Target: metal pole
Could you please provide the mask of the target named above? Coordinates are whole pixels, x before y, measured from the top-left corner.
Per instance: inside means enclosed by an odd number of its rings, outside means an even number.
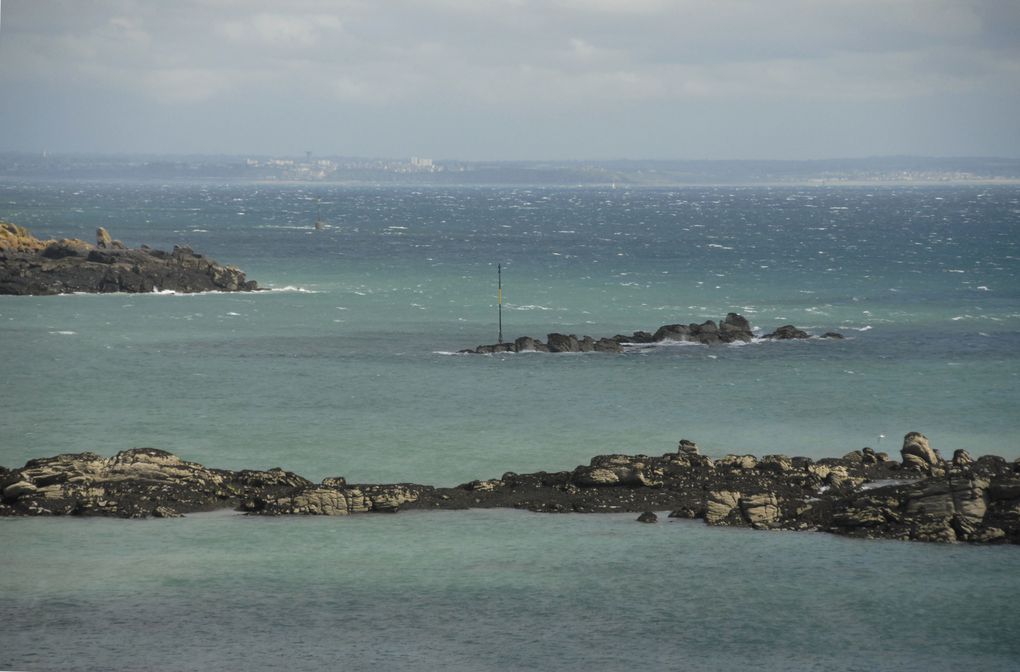
[[[502,321],[502,296],[501,273],[501,264],[498,264],[498,330],[498,343],[503,344]]]

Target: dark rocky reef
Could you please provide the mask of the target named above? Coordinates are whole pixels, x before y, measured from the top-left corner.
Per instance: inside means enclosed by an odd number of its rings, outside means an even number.
[[[148,248],[128,249],[99,227],[95,245],[76,239],[40,241],[25,229],[8,223],[0,222],[0,294],[27,295],[48,295],[79,292],[95,293],[126,292],[136,293],[170,290],[180,292],[231,291],[253,291],[258,289],[257,282],[247,280],[243,272],[233,266],[223,266],[186,247],[175,246],[172,252]]]
[[[531,351],[556,353],[571,352],[623,352],[625,346],[639,346],[659,344],[670,342],[686,342],[707,345],[716,345],[752,341],[754,337],[748,320],[739,314],[729,313],[719,324],[712,320],[699,323],[662,325],[655,332],[637,331],[629,335],[618,334],[612,337],[593,338],[589,336],[578,337],[571,334],[549,333],[545,342],[528,336],[519,337],[512,342],[485,345],[459,351],[465,354],[491,354],[505,352],[526,352]],[[812,335],[792,325],[785,325],[761,337],[765,340],[807,339]],[[827,331],[821,338],[843,339],[842,334]]]
[[[91,452],[58,455],[54,457],[31,460],[23,467],[0,475],[0,515],[71,515],[140,518],[151,516],[172,517],[187,513],[236,508],[251,500],[274,499],[311,486],[311,482],[295,474],[278,469],[266,471],[232,471],[212,469],[182,459],[168,452],[152,448],[136,448],[119,453],[110,459]]]
[[[233,471],[209,469],[160,450],[145,448],[125,451],[107,459],[90,452],[33,460],[20,469],[0,469],[0,516],[67,515],[134,517],[172,517],[187,513],[229,508],[261,515],[343,515],[416,509],[441,510],[506,507],[545,512],[639,512],[641,522],[656,522],[655,511],[669,511],[672,518],[698,518],[710,525],[745,527],[763,530],[817,530],[854,537],[946,542],[1020,543],[1020,459],[1011,463],[994,455],[973,459],[960,449],[951,461],[942,460],[923,435],[912,431],[905,438],[899,462],[869,448],[822,460],[780,455],[727,455],[716,459],[700,454],[696,445],[684,439],[676,452],[658,456],[634,455],[602,455],[568,472],[505,473],[499,479],[479,480],[448,488],[409,484],[351,485],[338,476],[316,484],[285,470]]]

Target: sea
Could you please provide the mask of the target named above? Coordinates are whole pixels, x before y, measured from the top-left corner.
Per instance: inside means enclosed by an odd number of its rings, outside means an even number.
[[[446,486],[516,472],[568,470],[602,453],[664,455],[688,438],[706,454],[837,456],[868,446],[897,457],[904,433],[920,430],[945,457],[957,450],[1020,458],[1020,187],[1010,184],[717,186],[660,188],[529,186],[417,186],[80,180],[0,182],[0,218],[28,228],[39,237],[93,239],[99,225],[129,246],[185,246],[243,270],[267,291],[239,293],[0,297],[0,465],[16,468],[33,458],[87,450],[106,456],[134,447],[157,447],[214,468],[288,469],[313,480],[342,475],[352,482],[412,482]],[[644,526],[631,514],[537,514],[509,509],[321,518],[253,518],[227,511],[168,520],[0,519],[0,670],[302,670],[367,666],[380,670],[890,670],[1020,670],[1020,548],[847,540],[822,533],[760,532],[671,519]],[[846,338],[708,346],[681,344],[629,348],[623,353],[465,355],[464,348],[553,332],[600,337],[724,317],[729,311],[745,315],[760,336],[789,323],[817,335],[836,330]]]

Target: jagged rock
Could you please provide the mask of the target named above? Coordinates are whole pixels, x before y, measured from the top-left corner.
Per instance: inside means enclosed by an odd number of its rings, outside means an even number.
[[[579,352],[580,349],[578,339],[573,335],[567,335],[559,333],[549,333],[547,337],[546,343],[550,351],[554,353],[575,352]]]
[[[739,501],[740,510],[747,523],[754,527],[764,527],[772,525],[779,521],[780,513],[779,505],[776,495],[770,492],[742,496]]]
[[[730,312],[720,326],[711,320],[701,323],[662,325],[652,336],[652,341],[656,342],[673,341],[699,343],[705,345],[712,345],[737,341],[750,341],[752,337],[749,325],[743,317]]]
[[[757,464],[757,459],[752,455],[726,455],[714,461],[717,468],[748,470],[756,469]]]
[[[740,315],[730,312],[719,325],[719,337],[723,342],[728,343],[739,341],[744,342],[750,342],[753,337],[750,325],[747,319]]]
[[[514,348],[513,344],[505,343],[499,343],[501,344],[485,345],[480,345],[475,350],[462,351],[465,352],[479,354],[491,354],[508,352],[512,352]]]
[[[514,342],[514,349],[516,352],[537,351],[537,342],[531,337],[524,336],[517,338]]]
[[[988,526],[989,527],[979,528],[969,535],[968,541],[984,543],[991,543],[1004,540],[1006,539],[1006,532],[1000,528]]]
[[[277,467],[266,471],[246,470],[232,473],[232,480],[236,482],[246,490],[259,492],[266,491],[293,490],[313,486],[312,482],[292,472]],[[346,480],[341,477],[325,480]]]
[[[336,477],[327,477],[322,480],[320,486],[328,488],[341,488],[346,486],[347,484],[346,478],[338,476]]]
[[[150,292],[157,289],[184,292],[225,291],[252,291],[258,289],[256,282],[247,280],[243,272],[233,266],[222,266],[185,247],[175,247],[172,253],[149,249],[126,249],[122,243],[110,239],[108,232],[101,228],[97,232],[97,245],[93,246],[79,240],[42,241],[35,238],[24,229],[3,223],[0,227],[0,294],[43,295],[77,292],[99,293],[110,292]]]
[[[762,337],[763,339],[779,340],[806,339],[810,337],[808,333],[792,325],[785,325],[780,327],[773,332]]]
[[[620,342],[630,342],[640,344],[646,344],[654,342],[654,335],[646,331],[635,331],[630,338],[620,336],[614,339]]]
[[[620,343],[612,339],[606,338],[601,338],[594,343],[594,350],[598,352],[619,353],[623,352],[623,348]]]
[[[841,459],[842,459],[853,464],[864,464],[864,455],[863,451],[856,450],[848,453],[844,455]]]
[[[901,449],[901,454],[904,467],[923,470],[929,470],[940,465],[941,461],[935,452],[931,448],[927,437],[918,432],[911,432],[905,435],[903,445]]]
[[[724,525],[732,523],[734,511],[739,513],[738,507],[741,496],[739,492],[721,490],[719,491],[711,491],[707,495],[705,518],[706,523],[710,525]]]
[[[844,335],[838,332],[834,332],[830,331],[823,334],[821,338],[830,339],[841,340],[845,338]]]
[[[956,449],[953,454],[952,461],[953,466],[960,467],[971,465],[974,461],[966,449]]]
[[[660,484],[645,474],[646,467],[645,463],[624,455],[609,455],[594,457],[588,467],[579,467],[574,471],[571,479],[574,484],[583,487],[625,486],[634,487],[655,487]]]
[[[651,341],[659,342],[666,341],[686,341],[690,340],[690,330],[687,325],[679,324],[663,325],[651,336]]]
[[[43,241],[36,238],[27,229],[8,222],[0,221],[0,253],[12,254],[37,253],[53,241]]]
[[[333,488],[312,488],[290,495],[275,498],[260,502],[250,509],[259,513],[269,515],[301,514],[308,515],[325,515],[329,516],[348,515],[354,511],[355,503],[349,500],[344,491]]]
[[[832,524],[841,531],[850,531],[871,530],[885,525],[895,518],[894,510],[898,508],[899,504],[897,499],[884,499],[880,497],[865,497],[856,500],[833,515]]]
[[[770,471],[776,473],[785,473],[793,470],[794,466],[792,460],[785,455],[778,454],[774,455],[766,455],[757,463],[756,468],[763,471]]]
[[[33,494],[39,490],[31,481],[21,480],[13,483],[3,488],[2,493],[3,499],[13,501],[24,495]]]
[[[829,479],[830,475],[835,473],[838,478],[842,479],[846,479],[849,475],[847,468],[841,465],[833,465],[820,462],[806,465],[804,470],[823,481]]]
[[[499,480],[491,479],[489,480],[475,480],[458,487],[474,492],[491,492],[504,484]]]
[[[951,477],[945,480],[928,479],[906,493],[905,512],[909,515],[942,517],[950,519],[956,514],[972,521],[979,521],[984,518],[988,503],[986,492],[990,481],[974,477]]]
[[[370,504],[370,510],[377,512],[397,512],[401,506],[417,501],[424,487],[415,485],[395,484],[391,485],[363,485],[353,492],[360,491]]]
[[[695,442],[684,439],[680,439],[678,446],[678,453],[690,455],[699,455],[699,448]]]
[[[159,518],[178,518],[183,516],[172,508],[167,506],[157,506],[153,511],[153,516]]]
[[[1005,500],[1016,500],[1020,499],[1020,479],[1014,478],[1000,478],[990,483],[989,487],[987,491],[989,498],[996,501]]]
[[[872,465],[887,461],[889,456],[885,453],[876,453],[871,447],[865,447],[862,451],[862,463],[865,465]]]
[[[60,259],[68,257],[85,257],[92,247],[83,241],[75,239],[64,239],[51,242],[44,247],[39,254],[46,259]]]
[[[910,538],[914,540],[939,543],[952,543],[957,541],[958,537],[954,529],[950,518],[938,517],[918,517],[911,521],[910,528]]]
[[[981,455],[975,462],[973,466],[974,470],[982,472],[993,473],[1005,470],[1007,467],[1007,463],[1005,459],[999,456],[993,455]]]
[[[113,248],[112,238],[105,228],[99,227],[96,232],[96,247],[102,249]]]
[[[637,522],[646,523],[655,523],[659,520],[657,516],[654,512],[646,511],[641,513],[637,519],[636,518]]]

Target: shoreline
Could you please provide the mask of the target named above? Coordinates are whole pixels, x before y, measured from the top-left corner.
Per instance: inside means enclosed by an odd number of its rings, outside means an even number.
[[[641,522],[656,522],[655,512],[668,511],[671,518],[699,519],[712,526],[748,527],[759,530],[820,531],[851,537],[925,541],[1020,544],[1020,463],[989,454],[973,460],[963,449],[946,462],[920,433],[910,432],[904,438],[900,462],[869,448],[819,460],[781,455],[728,455],[715,459],[701,455],[695,443],[682,439],[676,452],[660,455],[600,455],[570,471],[518,473],[446,487],[410,483],[350,484],[341,476],[325,478],[319,484],[279,468],[266,471],[212,469],[154,448],[130,449],[107,459],[88,452],[29,460],[21,469],[0,468],[0,517],[75,516],[81,517],[166,518],[208,512],[271,516],[314,515],[337,516],[405,511],[509,508],[548,513],[598,513],[641,514]]]

